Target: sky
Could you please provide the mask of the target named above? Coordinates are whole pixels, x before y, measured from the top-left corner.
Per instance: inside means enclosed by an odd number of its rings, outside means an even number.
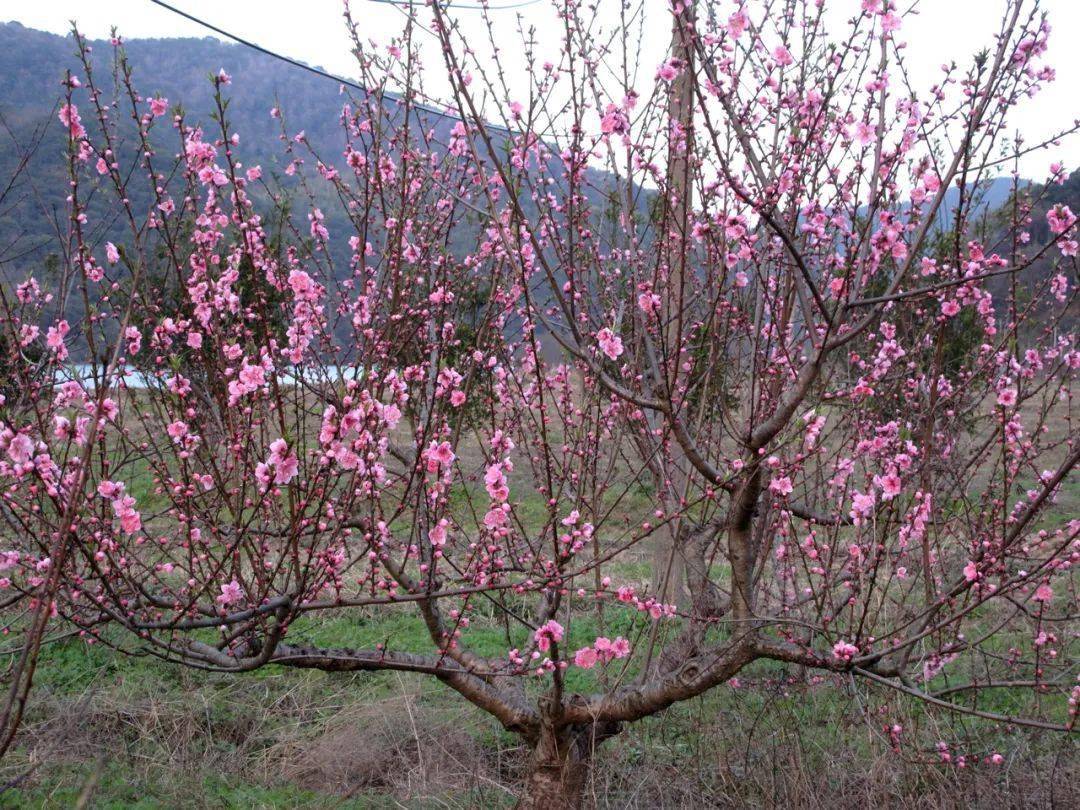
[[[350,78],[357,75],[342,15],[343,0],[228,0],[169,0],[171,5],[272,50]],[[918,86],[927,87],[938,77],[940,65],[951,58],[963,64],[977,51],[991,44],[1005,0],[914,0],[916,14],[906,18],[900,38],[908,43],[908,64]],[[91,38],[105,38],[114,24],[126,39],[149,37],[209,36],[211,32],[147,0],[0,0],[0,20],[15,20],[27,26],[57,33],[68,33],[72,19]],[[1041,7],[1047,11],[1053,29],[1046,61],[1057,70],[1057,80],[1012,114],[1029,144],[1048,137],[1080,118],[1080,49],[1076,39],[1080,28],[1080,0],[1041,0]],[[549,0],[490,0],[497,28],[496,37],[512,65],[520,55],[518,25],[537,27],[537,60],[557,56],[560,28]],[[379,0],[350,0],[353,14],[363,36],[384,44],[401,31],[405,17],[400,9]],[[647,17],[641,43],[644,79],[649,79],[669,47],[670,31],[665,0],[644,0]],[[481,14],[466,7],[477,0],[452,0],[460,6],[450,11],[471,43],[481,54],[489,46]],[[1080,138],[1074,135],[1052,154],[1070,166],[1080,164]],[[1044,176],[1052,156],[1044,153],[1021,163],[1021,173],[1037,179]],[[828,7],[835,9],[838,23],[858,10],[860,0],[829,0]],[[429,67],[439,67],[442,62],[433,38],[423,33],[430,47]],[[523,68],[516,74],[509,70],[510,87],[527,87]],[[913,0],[901,0],[905,9]]]

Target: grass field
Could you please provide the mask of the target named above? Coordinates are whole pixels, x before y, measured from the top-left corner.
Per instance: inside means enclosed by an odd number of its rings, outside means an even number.
[[[344,675],[268,668],[241,677],[195,672],[144,658],[119,656],[103,646],[66,638],[45,647],[28,715],[16,750],[4,760],[0,777],[10,785],[0,796],[2,807],[332,807],[353,808],[510,806],[526,753],[516,738],[429,677],[392,673]],[[737,682],[629,728],[598,751],[590,793],[600,807],[781,806],[866,807],[870,801],[914,807],[986,806],[1071,807],[1080,799],[1080,742],[1076,738],[1014,729],[941,712],[928,712],[890,691],[837,677],[820,678],[762,662],[741,673]],[[405,613],[317,620],[295,630],[297,635],[326,644],[350,645],[392,636],[399,648],[422,647],[427,641],[419,620]],[[1005,690],[978,705],[1002,712],[1026,707],[1031,693]],[[480,653],[504,644],[495,630],[471,636]],[[935,746],[941,741],[966,762],[942,763]],[[895,750],[887,729],[902,725],[902,746]],[[1001,766],[987,760],[996,751],[1006,756]]]
[[[118,655],[104,645],[61,636],[44,646],[28,712],[14,750],[0,764],[0,807],[466,808],[512,806],[527,752],[515,736],[431,678],[401,673],[333,674],[269,667],[236,677],[174,667],[152,658]],[[841,676],[823,677],[761,661],[741,673],[737,681],[630,727],[599,749],[588,793],[598,807],[1003,807],[1080,807],[1080,736],[1011,728],[918,705],[890,690]],[[365,609],[307,619],[290,628],[290,637],[324,645],[368,647],[390,638],[398,650],[430,652],[431,640],[413,608],[374,611]],[[504,656],[508,647],[504,627],[478,618],[467,634],[470,648],[482,655]],[[653,571],[647,549],[635,549],[607,570],[622,583],[647,586]],[[1003,689],[979,696],[978,708],[1005,713],[1031,710],[1032,691]],[[1043,525],[1053,526],[1080,514],[1080,479],[1070,477]],[[589,610],[580,610],[570,630],[569,649],[596,636],[599,628]],[[651,507],[649,492],[635,488],[619,504],[620,515],[634,521]],[[524,523],[542,525],[547,508],[536,494],[522,497],[518,509]],[[129,478],[129,488],[151,512],[159,499],[149,476]],[[639,633],[634,617],[613,611],[602,630],[610,635]],[[567,689],[590,691],[595,671],[569,670]],[[1063,717],[1061,692],[1036,698]],[[942,762],[938,744],[947,743],[952,762]],[[518,480],[513,490],[528,493],[528,481]],[[897,747],[888,730],[902,726]],[[1000,765],[989,762],[996,752],[1005,758]],[[1016,640],[1001,638],[1002,652]]]

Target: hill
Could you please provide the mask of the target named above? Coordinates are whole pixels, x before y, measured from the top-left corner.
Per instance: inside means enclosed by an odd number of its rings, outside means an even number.
[[[232,76],[228,112],[231,129],[241,134],[244,160],[270,171],[283,166],[280,123],[269,115],[272,107],[284,110],[291,134],[302,129],[315,151],[337,161],[345,141],[338,116],[346,99],[339,84],[243,46],[208,38],[127,39],[125,46],[139,92],[145,96],[160,95],[182,105],[187,120],[211,125],[213,98],[209,77],[223,69]],[[8,282],[33,268],[37,273],[57,247],[67,185],[64,130],[55,120],[65,71],[79,65],[74,39],[31,29],[15,23],[0,23],[0,191],[16,170],[20,151],[40,137],[31,165],[0,203],[0,262]],[[986,216],[984,226],[1000,240],[1003,226],[991,223],[993,212],[1010,201],[1012,181],[1006,177],[985,180],[974,208]],[[91,204],[92,240],[124,239],[124,227],[103,209],[104,200],[96,210]],[[111,87],[112,46],[108,41],[92,41],[92,63],[99,85]],[[1080,175],[1076,174],[1065,184],[1046,189],[1047,203],[1063,202],[1080,211]],[[424,127],[435,131],[436,139],[447,142],[455,120],[439,113],[420,112]],[[611,178],[600,171],[591,171],[589,196],[595,210],[601,211]],[[339,205],[325,207],[331,233],[342,233],[350,228]],[[1043,244],[1050,237],[1045,222],[1046,203],[1038,207],[1032,229],[1033,239]],[[170,155],[178,151],[177,133],[163,126],[161,150]],[[137,211],[149,206],[145,184],[135,183],[131,192]],[[1025,274],[1024,284],[1048,273],[1050,263],[1045,261]],[[956,189],[950,189],[938,217],[946,217],[958,198]],[[1023,190],[1038,197],[1042,187],[1024,181]],[[640,211],[646,215],[650,194],[642,193]],[[562,169],[553,165],[548,175],[559,178]],[[462,234],[462,244],[469,242],[469,234]],[[335,240],[341,251],[345,240]]]

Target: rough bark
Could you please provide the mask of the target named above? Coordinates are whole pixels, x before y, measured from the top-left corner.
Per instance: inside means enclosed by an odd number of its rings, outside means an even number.
[[[585,725],[571,725],[560,728],[545,723],[535,744],[522,794],[516,806],[521,810],[575,810],[583,805],[587,780],[593,752],[598,745],[619,731],[619,723],[593,723]]]

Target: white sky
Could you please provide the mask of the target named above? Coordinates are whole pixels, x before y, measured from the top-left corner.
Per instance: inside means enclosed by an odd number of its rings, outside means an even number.
[[[175,0],[170,4],[270,49],[348,77],[356,76],[342,16],[342,0]],[[991,45],[1005,0],[915,0],[918,15],[906,19],[899,39],[908,42],[908,63],[917,86],[927,87],[937,78],[939,66],[946,61],[968,62],[975,51]],[[0,0],[0,20],[15,20],[33,28],[66,34],[73,19],[83,32],[94,38],[106,37],[114,24],[125,38],[211,35],[207,30],[145,0]],[[1013,113],[1013,122],[1022,129],[1027,143],[1034,143],[1080,119],[1080,0],[1041,0],[1053,27],[1046,61],[1057,70],[1057,80]],[[492,12],[499,24],[498,40],[510,65],[519,54],[518,15],[526,25],[537,26],[537,59],[557,61],[561,25],[555,19],[550,0],[539,0],[523,7]],[[400,9],[372,0],[351,0],[351,8],[363,35],[384,43],[401,31],[404,18]],[[666,0],[644,0],[648,15],[642,47],[643,79],[651,79],[654,68],[664,56],[670,37]],[[1023,174],[1041,180],[1052,156],[1074,168],[1080,161],[1080,138],[1074,136],[1054,151],[1031,158],[1021,166]],[[480,54],[487,52],[487,38],[480,13],[457,7],[451,11]],[[859,10],[859,0],[828,0],[828,6],[835,9],[838,23]],[[441,59],[435,45],[427,59],[430,68],[441,68]],[[509,72],[510,85],[525,88],[524,80]],[[491,0],[492,6],[517,4],[523,0]],[[472,4],[476,0],[453,0],[460,5]]]

